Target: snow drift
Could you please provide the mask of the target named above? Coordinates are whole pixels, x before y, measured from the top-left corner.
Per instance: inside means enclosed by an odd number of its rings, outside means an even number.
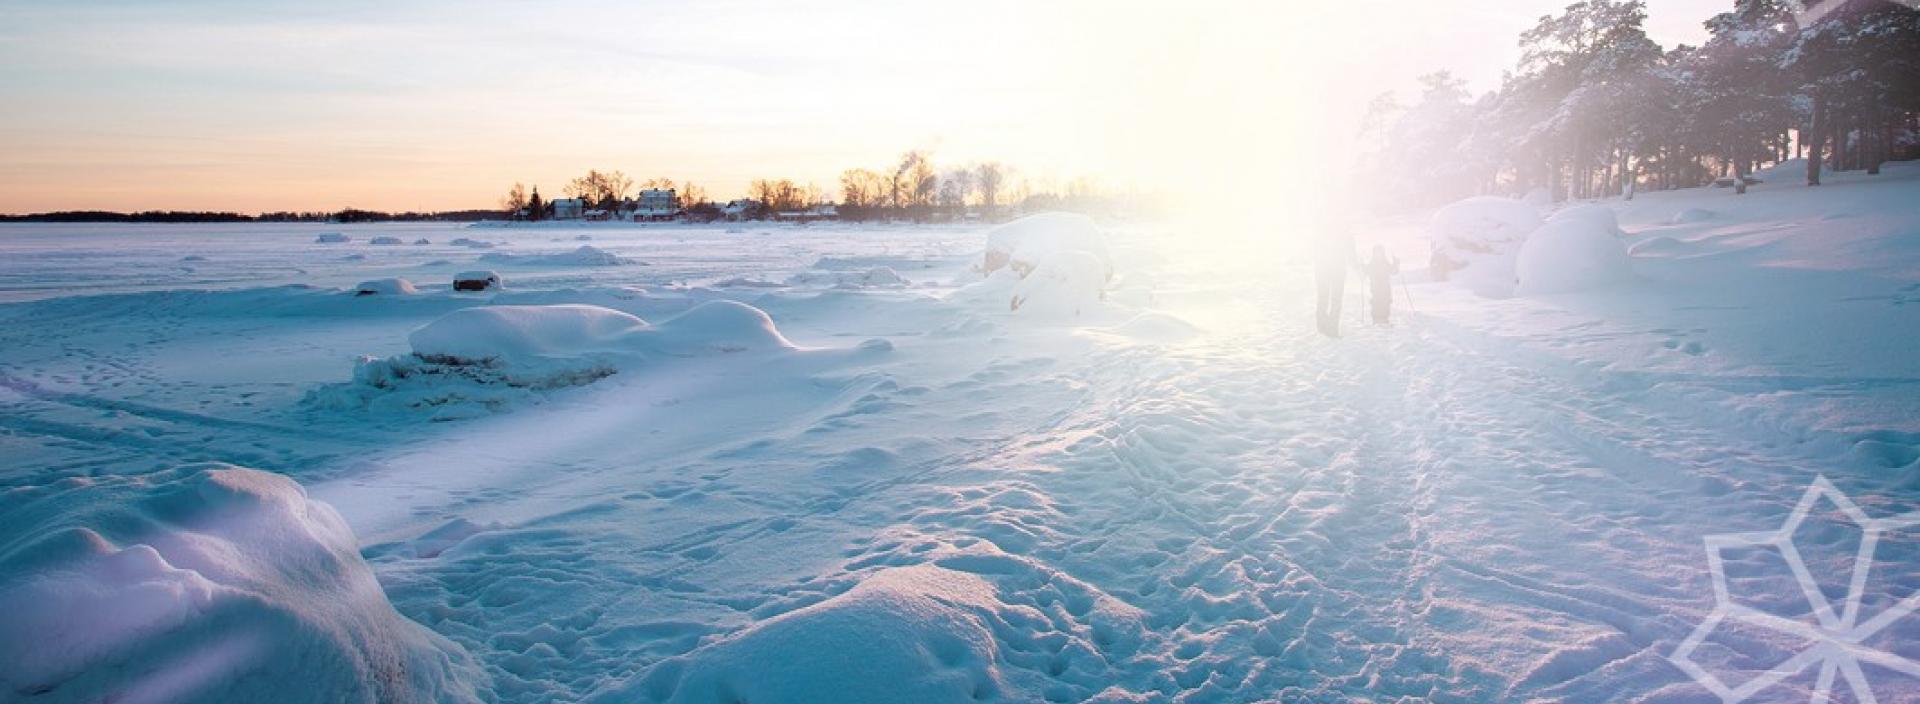
[[[590,245],[584,245],[569,252],[541,255],[520,255],[505,253],[492,253],[481,256],[479,260],[490,263],[551,266],[615,266],[636,263],[631,260]]]
[[[578,304],[481,306],[454,311],[410,334],[411,353],[384,358],[364,357],[356,366],[351,383],[318,388],[308,398],[308,403],[335,408],[369,408],[388,411],[430,411],[435,420],[451,420],[500,411],[522,402],[537,402],[545,391],[589,384],[626,369],[681,358],[752,352],[775,352],[795,349],[762,310],[730,300],[706,302],[655,325],[631,314],[599,306]]]
[[[333,244],[350,242],[350,238],[343,233],[335,232],[328,232],[317,234],[314,242],[321,244]]]
[[[485,679],[459,647],[396,613],[363,560],[352,532],[330,506],[310,500],[300,485],[282,475],[227,465],[203,465],[139,475],[72,479],[0,492],[0,524],[9,528],[0,546],[0,677],[0,692],[59,701],[118,701],[428,702],[479,701],[472,684]]]
[[[1604,217],[1586,208],[1562,213],[1531,233],[1521,247],[1516,261],[1517,293],[1524,295],[1571,292],[1618,282],[1632,277],[1631,259],[1621,238],[1622,234],[1613,219],[1612,211],[1602,208]]]

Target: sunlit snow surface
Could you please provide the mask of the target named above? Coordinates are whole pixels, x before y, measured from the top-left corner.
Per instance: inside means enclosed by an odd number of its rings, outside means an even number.
[[[0,486],[45,487],[75,476],[134,475],[211,460],[285,473],[344,517],[394,608],[465,650],[480,697],[505,701],[787,701],[1714,700],[1668,658],[1715,607],[1704,536],[1777,529],[1819,472],[1876,518],[1914,510],[1920,490],[1920,210],[1920,170],[1898,164],[1881,177],[1836,176],[1818,190],[1768,183],[1741,197],[1711,188],[1611,202],[1634,258],[1632,280],[1573,293],[1494,299],[1423,279],[1419,218],[1360,234],[1386,240],[1410,271],[1392,328],[1360,327],[1354,297],[1336,342],[1313,332],[1310,270],[1285,247],[1203,257],[1198,236],[1169,224],[1112,227],[1109,300],[1083,310],[1008,310],[1011,283],[980,280],[985,227],[788,226],[476,228],[440,226],[0,226],[0,426]],[[485,305],[597,305],[657,326],[713,299],[763,310],[792,348],[616,358],[611,375],[529,390],[452,420],[402,404],[348,402],[358,358],[406,356],[411,332],[457,309]],[[1794,619],[1810,612],[1780,560],[1756,551],[1726,557],[1731,597]],[[1727,681],[1762,673],[1797,646],[1763,630],[1712,636],[1692,656]],[[1798,550],[1834,599],[1845,592],[1858,537],[1835,511],[1817,509]],[[1883,608],[1920,590],[1915,535],[1882,535],[1866,601]],[[1879,702],[1920,698],[1920,680],[1867,666]],[[500,272],[505,291],[454,294],[452,275],[477,268]],[[1913,658],[1920,625],[1901,623],[1867,645]],[[360,281],[408,278],[418,294],[352,295]],[[1815,670],[1770,689],[1766,701],[1805,701]],[[0,526],[0,551],[16,551],[28,526]],[[59,687],[0,697],[69,701]],[[0,573],[0,592],[33,576]],[[370,245],[379,235],[432,245]],[[569,258],[585,244],[613,257]]]

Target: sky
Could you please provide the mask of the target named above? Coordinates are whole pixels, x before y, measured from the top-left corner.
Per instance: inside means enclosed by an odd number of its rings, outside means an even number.
[[[907,149],[928,150],[942,167],[992,160],[1009,164],[1038,191],[1086,176],[1109,188],[1152,190],[1185,198],[1314,203],[1337,183],[1367,101],[1384,90],[1410,90],[1414,76],[1444,68],[1466,78],[1476,92],[1493,88],[1517,56],[1516,35],[1568,0],[1355,1],[1347,3],[1007,1],[940,2],[727,0],[700,2],[152,2],[116,0],[61,3],[0,2],[0,213],[70,210],[436,210],[492,207],[516,181],[556,196],[571,178],[593,168],[698,183],[719,200],[743,195],[750,180],[788,178],[832,191],[845,168],[887,168]],[[1701,41],[1701,22],[1731,0],[1649,0],[1649,33],[1664,44]]]

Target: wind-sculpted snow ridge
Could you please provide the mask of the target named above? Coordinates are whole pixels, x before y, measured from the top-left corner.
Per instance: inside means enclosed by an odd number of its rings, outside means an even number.
[[[480,256],[480,261],[492,264],[503,264],[537,266],[616,266],[642,263],[590,245],[583,245],[569,252],[553,254],[527,254],[491,253]]]
[[[227,465],[200,465],[143,474],[64,480],[43,486],[9,489],[0,495],[0,641],[0,695],[10,701],[81,702],[110,701],[479,702],[475,689],[488,687],[485,677],[458,646],[396,613],[361,556],[353,533],[331,507],[309,499],[297,482],[277,474]]]
[[[1145,614],[1089,585],[1031,559],[1006,553],[989,542],[967,538],[948,543],[932,536],[901,533],[878,543],[871,552],[849,562],[854,571],[822,598],[776,610],[739,632],[707,642],[691,652],[661,662],[595,699],[602,702],[652,701],[697,704],[739,702],[844,702],[852,704],[906,701],[960,704],[979,701],[1020,700],[1040,694],[1059,702],[1103,690],[1116,675],[1112,661],[1139,648]]]
[[[547,391],[593,383],[627,368],[685,358],[741,353],[777,353],[798,349],[782,335],[763,311],[740,302],[719,300],[703,303],[656,325],[631,314],[599,306],[578,304],[478,306],[454,311],[410,334],[411,353],[384,358],[364,357],[356,366],[352,382],[319,388],[308,397],[308,403],[325,408],[370,408],[381,411],[428,411],[434,420],[452,420],[505,410],[519,404],[539,401]]]

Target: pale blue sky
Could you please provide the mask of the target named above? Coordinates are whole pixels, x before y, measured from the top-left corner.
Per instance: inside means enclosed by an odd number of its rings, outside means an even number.
[[[567,178],[591,167],[701,182],[717,197],[734,196],[750,179],[787,177],[829,188],[844,167],[885,165],[906,148],[926,148],[943,164],[995,158],[1013,163],[1039,185],[1091,174],[1110,184],[1212,190],[1254,162],[1336,154],[1367,98],[1432,69],[1451,68],[1485,90],[1515,58],[1514,35],[1563,1],[1406,3],[1374,0],[1301,10],[1254,2],[779,2],[755,0],[658,3],[125,2],[31,3],[0,0],[0,179],[0,213],[79,208],[385,209],[487,207],[515,180],[557,191]],[[1654,0],[1649,29],[1664,43],[1699,40],[1699,22],[1728,2]]]

